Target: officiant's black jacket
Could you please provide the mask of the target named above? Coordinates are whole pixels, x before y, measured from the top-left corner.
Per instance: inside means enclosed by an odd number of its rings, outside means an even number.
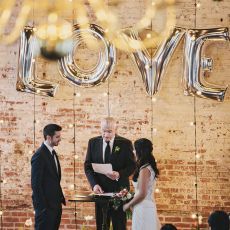
[[[95,137],[89,140],[87,153],[84,165],[85,173],[88,180],[92,188],[97,184],[101,186],[102,190],[105,192],[117,192],[124,188],[129,189],[129,177],[135,169],[135,162],[132,145],[131,141],[125,138],[116,135],[114,140],[113,147],[111,155],[111,163],[114,171],[119,172],[120,176],[119,181],[109,179],[109,178],[102,174],[96,173],[93,170],[91,163],[103,163],[103,139],[101,136]]]
[[[61,203],[65,203],[65,200],[60,183],[61,179],[61,169],[59,161],[57,156],[58,173],[53,157],[47,147],[43,143],[40,148],[36,151],[31,160],[31,184],[33,192],[32,197],[34,209],[43,210],[48,208],[55,209],[60,207]]]

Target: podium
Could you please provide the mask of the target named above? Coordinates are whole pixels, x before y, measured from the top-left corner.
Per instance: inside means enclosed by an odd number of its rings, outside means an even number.
[[[109,230],[109,226],[107,226],[107,214],[109,206],[109,204],[112,199],[112,197],[108,196],[99,195],[95,195],[81,196],[79,195],[72,199],[69,199],[69,202],[81,203],[82,202],[93,202],[101,205],[102,206],[103,218],[102,230]]]

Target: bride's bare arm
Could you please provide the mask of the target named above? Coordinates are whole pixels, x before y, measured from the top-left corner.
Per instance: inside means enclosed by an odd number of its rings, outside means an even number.
[[[140,202],[146,197],[147,193],[148,185],[150,178],[151,174],[149,170],[146,168],[144,168],[140,170],[140,172],[138,180],[138,186],[139,184],[138,192],[131,201],[123,206],[123,210],[125,211],[130,208],[132,208],[132,207]]]

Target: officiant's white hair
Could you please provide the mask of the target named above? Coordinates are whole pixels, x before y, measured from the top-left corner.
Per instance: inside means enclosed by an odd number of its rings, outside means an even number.
[[[114,118],[112,117],[106,117],[102,119],[101,122],[101,127],[116,128],[116,122]]]

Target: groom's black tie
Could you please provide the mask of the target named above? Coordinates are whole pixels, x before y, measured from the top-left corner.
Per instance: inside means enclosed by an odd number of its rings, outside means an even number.
[[[105,155],[104,158],[105,156],[104,160],[105,158],[105,163],[110,163],[111,150],[110,147],[110,141],[106,141],[107,144],[105,150]]]
[[[57,158],[57,154],[55,150],[52,150],[52,154],[54,162],[57,172],[58,176],[59,174],[58,167]]]

